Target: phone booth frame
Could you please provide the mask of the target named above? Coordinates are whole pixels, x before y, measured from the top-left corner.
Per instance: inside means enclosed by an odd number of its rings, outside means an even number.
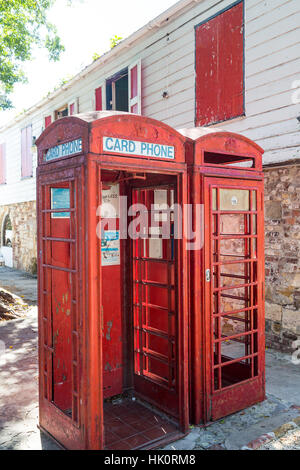
[[[190,419],[193,424],[208,423],[248,407],[265,399],[265,341],[264,286],[264,187],[262,165],[263,149],[244,136],[216,129],[203,128],[179,129],[183,135],[194,141],[194,158],[193,165],[189,166],[189,175],[193,208],[193,220],[196,220],[196,205],[202,205],[204,211],[203,218],[204,232],[202,249],[190,252]],[[243,218],[240,227],[235,233],[233,228],[226,231],[226,217],[234,217],[239,203],[234,193],[241,197],[246,190],[248,194],[246,206],[239,210],[239,216]],[[245,352],[241,354],[233,353],[232,357],[224,355],[223,349],[239,341]],[[228,318],[235,326],[242,324],[239,332],[226,332],[225,328]],[[231,298],[232,303],[236,302],[241,304],[237,308],[225,306],[223,297]],[[230,254],[226,253],[226,243],[237,244],[237,250]],[[231,209],[228,205],[228,200],[220,200],[226,196],[226,191],[232,198],[231,203],[237,205]],[[244,245],[244,260],[239,250]],[[238,265],[246,267],[240,271]],[[237,273],[233,273],[236,265]],[[231,372],[231,378],[226,377]],[[240,232],[242,225],[244,232]]]
[[[185,150],[186,138],[168,126],[155,120],[127,113],[109,112],[93,112],[60,119],[49,126],[37,140],[38,154],[37,183],[39,341],[39,388],[40,428],[66,449],[105,449],[103,397],[103,335],[102,282],[104,274],[101,265],[101,237],[96,235],[98,225],[101,218],[97,209],[101,203],[102,189],[101,174],[107,171],[116,171],[134,175],[147,174],[150,178],[174,178],[176,182],[176,199],[182,206],[188,202],[187,158],[191,163],[192,153]],[[153,448],[181,437],[188,432],[189,416],[188,391],[188,262],[185,234],[182,240],[174,241],[177,252],[178,317],[176,326],[177,330],[177,412],[178,432],[166,435],[165,439],[155,439],[135,448]],[[69,386],[72,406],[68,416],[54,401],[54,394],[59,395],[53,383],[55,348],[57,348],[59,331],[55,325],[55,315],[61,315],[66,313],[70,319],[67,327],[70,334],[66,344],[60,344],[62,359],[65,354],[71,354],[71,382]],[[174,159],[136,154],[131,155],[116,151],[107,152],[104,148],[104,137],[173,146],[175,153]],[[58,218],[67,214],[69,218],[68,233],[61,238],[50,228],[55,213]],[[58,187],[69,191],[69,205],[53,208],[51,190]],[[67,244],[68,267],[57,257],[55,266],[54,257],[59,244]],[[63,294],[59,302],[55,303],[52,290],[61,297],[62,289],[60,279],[65,279],[69,287],[68,292]],[[163,412],[169,411],[164,400],[164,394],[160,393]],[[60,273],[56,281],[54,273]]]

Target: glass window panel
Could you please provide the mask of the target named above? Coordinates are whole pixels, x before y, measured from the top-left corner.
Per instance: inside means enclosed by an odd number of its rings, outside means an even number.
[[[252,210],[255,211],[257,210],[257,191],[252,191]]]
[[[218,189],[214,188],[212,190],[212,210],[217,210],[217,190]]]
[[[220,253],[223,257],[228,256],[233,257],[231,258],[238,257],[244,257],[246,258],[250,256],[249,249],[249,241],[246,239],[224,239],[220,241]]]
[[[231,235],[245,234],[243,235],[249,234],[249,216],[242,214],[220,214],[220,234],[224,235],[228,235],[233,234]]]
[[[238,334],[242,334],[250,331],[251,327],[251,311],[241,312],[230,315],[223,316],[220,318],[221,332],[221,337],[229,337]],[[216,317],[215,319],[216,323],[218,320]]]
[[[250,267],[249,263],[240,263],[238,264],[226,265],[220,266],[220,287],[233,286],[248,283],[250,282]]]
[[[250,211],[250,203],[249,205],[250,199],[249,194],[250,194],[249,190],[245,190],[233,189],[224,188],[219,190],[220,192],[220,210],[233,211]]]
[[[221,368],[222,388],[236,384],[244,381],[252,377],[252,369],[251,365],[252,359],[246,363],[242,362],[238,362],[228,365],[226,365]]]
[[[222,361],[225,362],[240,358],[249,354],[250,352],[250,346],[251,336],[249,335],[240,337],[235,340],[226,340],[221,343],[221,347]]]

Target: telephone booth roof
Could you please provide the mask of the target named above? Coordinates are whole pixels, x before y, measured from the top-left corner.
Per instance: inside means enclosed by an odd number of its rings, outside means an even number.
[[[253,141],[242,135],[231,132],[229,132],[219,128],[196,127],[194,128],[188,128],[178,129],[179,134],[180,133],[188,139],[194,141],[195,148],[194,157],[194,165],[201,165],[206,164],[209,160],[205,161],[203,154],[204,152],[212,154],[215,154],[215,159],[211,158],[210,163],[219,164],[225,164],[230,162],[229,159],[225,157],[226,155],[234,157],[241,157],[241,160],[249,158],[253,159],[253,169],[257,171],[262,171],[262,155],[264,151],[260,146]],[[238,160],[233,158],[230,163],[232,164]]]
[[[40,167],[53,162],[78,155],[87,154],[125,157],[132,162],[138,160],[152,162],[185,163],[187,158],[192,159],[191,152],[186,152],[189,157],[185,157],[185,143],[190,140],[166,124],[153,119],[130,113],[111,111],[103,111],[99,112],[89,112],[60,119],[51,124],[41,135],[36,142],[38,149],[38,162]]]

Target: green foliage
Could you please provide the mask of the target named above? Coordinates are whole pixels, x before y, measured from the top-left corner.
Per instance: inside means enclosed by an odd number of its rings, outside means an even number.
[[[33,46],[45,47],[48,51],[50,60],[57,61],[64,48],[58,36],[55,26],[47,21],[47,13],[56,0],[0,0],[0,110],[7,109],[13,106],[7,95],[12,92],[16,82],[25,82],[26,80],[21,67],[22,63],[31,59]]]
[[[110,49],[112,49],[118,45],[123,39],[124,38],[117,35],[116,35],[111,38],[110,39]],[[92,60],[95,61],[101,57],[101,56],[105,54],[104,52],[102,53],[95,52],[92,57]]]
[[[93,62],[94,61],[101,57],[101,55],[99,53],[95,52],[92,57]]]
[[[124,38],[117,36],[119,35],[116,35],[111,38],[110,39],[110,48],[112,49],[118,45],[123,39]]]

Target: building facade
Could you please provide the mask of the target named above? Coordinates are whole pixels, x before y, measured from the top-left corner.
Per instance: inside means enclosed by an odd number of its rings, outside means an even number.
[[[299,268],[300,198],[300,139],[299,118],[300,86],[299,73],[300,69],[299,44],[300,5],[298,0],[182,0],[122,42],[112,50],[95,61],[61,88],[0,129],[0,212],[1,252],[7,265],[34,273],[36,269],[35,183],[36,155],[35,140],[50,123],[63,116],[94,110],[111,109],[139,113],[162,121],[176,128],[200,126],[214,126],[242,134],[258,143],[264,149],[266,238],[266,296],[267,340],[269,345],[288,351],[293,349],[292,344],[300,335],[300,272]]]

